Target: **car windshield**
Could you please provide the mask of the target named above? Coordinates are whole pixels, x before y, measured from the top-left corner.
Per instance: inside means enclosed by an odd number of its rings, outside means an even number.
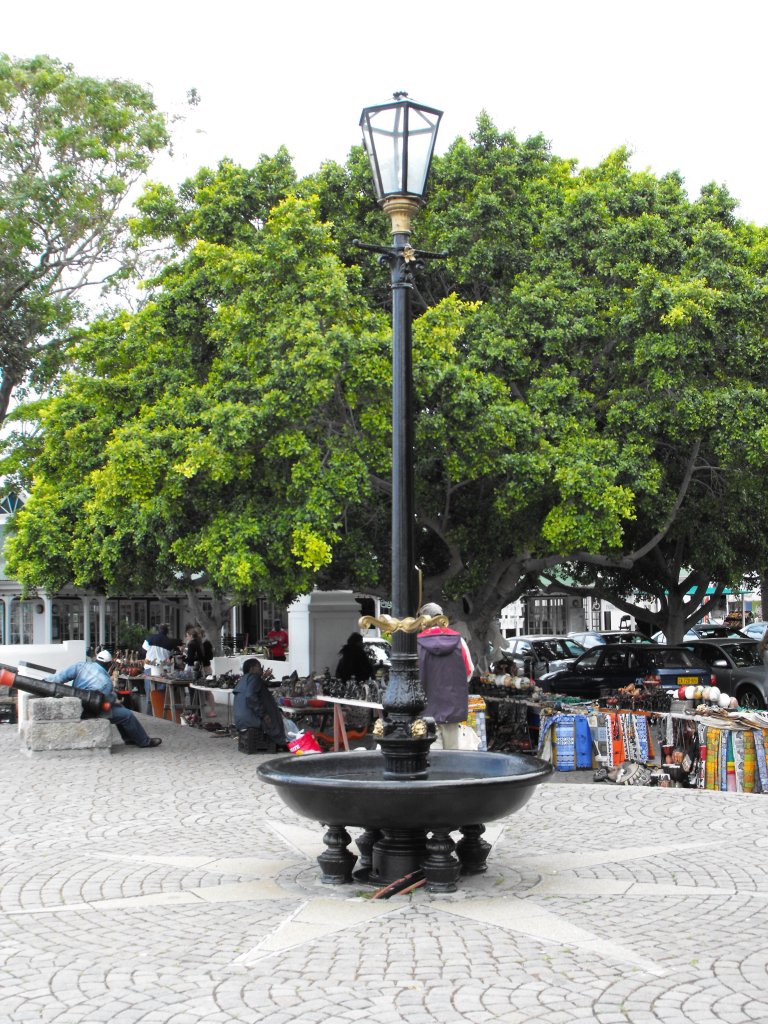
[[[662,668],[692,668],[699,667],[700,664],[691,651],[671,648],[666,650],[659,650],[652,653],[652,659],[656,666]]]
[[[538,657],[549,660],[561,658],[565,656],[561,648],[558,648],[558,641],[553,640],[539,641],[534,642],[533,648]]]
[[[594,668],[602,660],[604,652],[604,645],[600,645],[589,650],[582,656],[578,660],[578,665],[582,668]]]
[[[584,645],[574,639],[567,638],[561,641],[561,642],[569,657],[576,657],[583,653],[585,649]]]
[[[722,638],[733,637],[737,637],[741,635],[737,629],[723,625],[700,625],[693,628],[700,637],[718,637]]]
[[[728,645],[725,649],[732,659],[737,667],[761,666],[763,663],[762,657],[758,652],[759,644],[752,642],[750,642]]]

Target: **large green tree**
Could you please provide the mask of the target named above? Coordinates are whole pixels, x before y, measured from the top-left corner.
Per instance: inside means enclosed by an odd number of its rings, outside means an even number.
[[[417,278],[414,348],[418,554],[427,592],[469,623],[481,651],[500,609],[526,588],[532,575],[568,559],[628,570],[668,536],[683,509],[694,522],[706,509],[691,486],[711,466],[722,481],[748,458],[752,473],[765,472],[768,437],[759,429],[744,433],[746,415],[766,422],[764,243],[764,233],[736,221],[728,194],[712,186],[691,202],[678,176],[632,171],[622,150],[590,170],[553,156],[540,136],[521,142],[482,116],[472,140],[459,139],[435,165],[431,199],[416,223],[415,244],[452,254]],[[8,547],[9,567],[29,584],[55,586],[67,579],[112,590],[204,580],[243,599],[265,592],[285,599],[316,583],[388,591],[389,396],[388,295],[382,269],[352,246],[352,240],[385,241],[388,227],[373,205],[363,155],[355,149],[345,167],[327,164],[313,177],[295,183],[284,152],[248,171],[225,163],[190,180],[177,195],[156,186],[141,200],[137,231],[172,244],[176,257],[150,287],[151,300],[140,313],[97,323],[79,342],[60,394],[36,407],[41,431],[17,445],[7,465],[32,487]]]
[[[103,81],[77,75],[72,67],[45,56],[16,60],[0,54],[0,422],[6,414],[15,389],[30,380],[40,389],[58,365],[62,337],[83,314],[78,302],[87,286],[119,273],[126,262],[125,222],[119,212],[128,192],[147,169],[154,153],[166,145],[168,137],[164,118],[156,109],[150,92],[130,82],[115,80]]]

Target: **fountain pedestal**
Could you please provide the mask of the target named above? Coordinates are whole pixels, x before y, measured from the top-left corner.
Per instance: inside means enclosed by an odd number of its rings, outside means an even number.
[[[257,769],[261,780],[275,787],[287,806],[302,816],[326,825],[326,853],[319,858],[324,881],[332,885],[353,880],[385,885],[419,869],[424,870],[429,891],[454,891],[460,876],[484,872],[491,845],[481,838],[486,822],[500,819],[520,809],[553,771],[552,764],[530,755],[459,751],[432,751],[429,756],[429,776],[421,779],[392,779],[386,776],[384,759],[379,751],[354,751],[345,753],[279,757],[266,762]],[[348,849],[350,827],[364,829],[357,846],[361,853],[359,870],[352,875],[355,857]],[[460,831],[463,837],[455,848],[450,833]]]

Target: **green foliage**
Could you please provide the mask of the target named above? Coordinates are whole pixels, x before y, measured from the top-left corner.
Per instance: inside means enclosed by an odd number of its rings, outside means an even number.
[[[451,252],[447,261],[433,261],[416,280],[413,367],[416,407],[417,540],[426,593],[439,594],[480,632],[541,568],[569,559],[599,565],[603,584],[659,591],[686,564],[720,579],[765,556],[760,532],[745,528],[756,491],[743,475],[762,480],[768,460],[768,380],[763,368],[768,250],[765,230],[736,221],[730,196],[712,185],[690,201],[678,176],[633,172],[623,149],[585,170],[552,155],[542,137],[520,141],[482,116],[471,140],[457,140],[435,164],[431,198],[416,222],[415,244]],[[41,434],[11,443],[5,467],[35,485],[7,548],[10,568],[27,583],[71,579],[112,589],[159,586],[199,577],[238,597],[290,597],[318,583],[387,591],[390,435],[389,296],[383,271],[351,241],[383,242],[387,228],[372,201],[365,156],[354,148],[345,166],[330,164],[297,183],[284,150],[247,171],[228,162],[200,172],[177,192],[152,185],[138,204],[137,238],[165,241],[173,255],[150,285],[151,299],[139,313],[95,322],[71,350],[72,368],[56,394],[23,414],[37,417]],[[611,564],[648,546],[635,574]]]
[[[136,315],[97,323],[71,353],[75,370],[63,379],[60,394],[37,407],[44,441],[36,449],[31,472],[37,482],[5,552],[12,571],[24,580],[46,570],[49,582],[88,579],[112,591],[167,586],[202,575],[208,584],[246,598],[266,593],[282,600],[311,586],[317,572],[328,565],[339,541],[346,507],[369,494],[369,461],[383,456],[386,439],[361,439],[356,416],[374,426],[386,394],[386,321],[370,314],[348,285],[356,279],[336,259],[328,231],[316,220],[316,203],[289,199],[278,205],[261,231],[230,247],[201,240],[164,278],[162,291]],[[58,530],[64,545],[54,564],[49,546]],[[45,523],[51,523],[43,548],[34,540]]]
[[[150,94],[133,83],[117,80],[103,81],[77,76],[71,66],[43,56],[15,61],[0,54],[0,390],[0,420],[5,415],[13,389],[33,375],[32,384],[41,386],[58,370],[57,343],[82,313],[76,299],[97,268],[111,262],[113,275],[118,272],[124,249],[124,225],[118,211],[130,188],[147,169],[153,153],[168,143],[164,118],[156,111]]]

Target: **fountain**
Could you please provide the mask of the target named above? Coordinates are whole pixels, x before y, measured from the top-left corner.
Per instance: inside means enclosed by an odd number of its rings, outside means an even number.
[[[391,218],[393,242],[390,248],[357,243],[360,248],[378,253],[391,269],[393,342],[392,442],[392,616],[361,618],[361,630],[374,625],[392,632],[390,677],[382,701],[385,713],[374,731],[381,750],[281,757],[259,766],[261,780],[275,786],[284,802],[300,815],[325,824],[325,852],[318,858],[324,883],[341,884],[353,880],[382,886],[422,870],[429,892],[455,892],[459,875],[484,872],[491,845],[482,838],[486,824],[521,808],[553,769],[551,765],[530,755],[430,749],[436,737],[435,722],[422,716],[426,699],[418,675],[417,633],[434,625],[449,625],[445,616],[412,615],[417,603],[414,553],[413,418],[410,297],[413,271],[424,258],[440,258],[446,255],[415,250],[409,243],[412,219],[421,204],[442,112],[410,101],[405,93],[396,93],[393,101],[365,109],[360,119],[378,201]],[[365,830],[356,840],[360,859],[349,851],[351,825]],[[459,830],[463,838],[456,844],[450,834]]]

